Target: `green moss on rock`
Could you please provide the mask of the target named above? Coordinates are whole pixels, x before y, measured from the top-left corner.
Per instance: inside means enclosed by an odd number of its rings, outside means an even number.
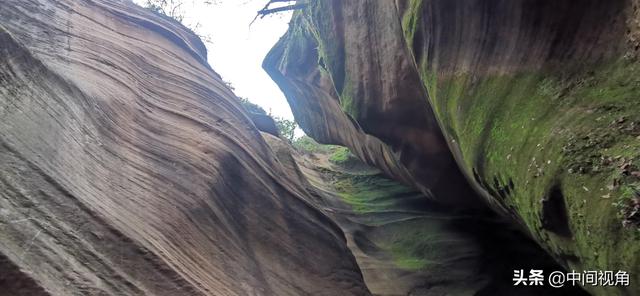
[[[417,30],[422,14],[422,10],[423,0],[410,0],[409,3],[408,8],[405,12],[402,18],[402,24],[404,36],[407,43],[412,48],[416,30]]]
[[[473,82],[465,75],[434,78],[435,74],[424,69],[422,75],[437,114],[449,134],[459,146],[467,173],[474,176],[493,196],[523,219],[529,229],[554,255],[567,254],[561,259],[575,269],[620,268],[635,274],[640,273],[637,255],[640,251],[640,242],[636,234],[640,228],[623,227],[623,221],[612,203],[623,194],[622,189],[639,179],[634,176],[624,177],[621,168],[624,164],[638,164],[640,156],[640,85],[640,70],[637,64],[624,60],[608,62],[582,75],[556,75],[542,71],[488,76]],[[553,187],[558,187],[567,213],[567,226],[571,231],[570,238],[551,231],[543,223],[546,219],[543,206]]]
[[[381,175],[377,174],[372,175],[368,174],[362,175],[344,175],[337,179],[334,185],[340,196],[347,204],[349,204],[356,213],[361,214],[378,211],[390,210],[393,209],[395,204],[402,201],[393,197],[409,194],[419,195],[414,190],[386,178]]]

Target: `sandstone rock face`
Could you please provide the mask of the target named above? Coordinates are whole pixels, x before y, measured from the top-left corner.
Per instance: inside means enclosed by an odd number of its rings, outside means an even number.
[[[291,176],[297,174],[312,198],[308,201],[320,209],[344,231],[349,247],[356,258],[367,286],[372,294],[384,296],[480,295],[587,295],[584,291],[574,287],[554,288],[546,286],[514,287],[511,281],[513,270],[532,267],[555,270],[559,268],[548,255],[518,231],[494,216],[461,214],[430,201],[419,191],[387,178],[378,171],[355,160],[339,162],[332,160],[331,153],[322,151],[299,153],[284,141],[275,137],[265,134],[265,138]]]
[[[268,55],[264,63],[265,68],[286,94],[296,119],[305,132],[323,143],[349,146],[355,154],[389,174],[417,187],[430,197],[438,196],[443,202],[463,202],[470,206],[478,200],[468,197],[475,196],[457,167],[426,98],[426,94],[403,38],[400,26],[396,25],[397,15],[394,3],[390,1],[318,1],[292,20],[291,29]],[[371,16],[361,15],[365,12],[376,13]],[[365,26],[360,23],[370,17]]]
[[[0,5],[0,295],[368,295],[362,276],[339,228],[306,202],[308,192],[280,164],[234,96],[206,62],[204,46],[199,39],[178,24],[148,12],[128,1],[95,1],[4,0]]]
[[[249,116],[256,127],[260,131],[268,133],[275,136],[279,136],[279,132],[275,122],[273,118],[267,115],[254,113],[249,112]]]
[[[640,201],[640,89],[638,55],[638,2],[629,0],[553,1],[479,1],[415,0],[381,1],[368,0],[346,1],[312,1],[306,8],[295,13],[289,30],[266,58],[263,66],[284,91],[298,121],[306,132],[321,142],[348,146],[357,156],[391,176],[422,191],[426,196],[450,209],[475,212],[486,204],[537,241],[559,263],[570,270],[623,270],[629,272],[632,282],[640,282],[640,252],[638,208]],[[597,295],[632,295],[640,293],[639,286],[633,283],[630,287],[585,287]]]

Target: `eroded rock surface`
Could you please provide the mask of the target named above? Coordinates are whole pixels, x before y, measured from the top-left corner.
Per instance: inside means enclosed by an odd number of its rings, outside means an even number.
[[[206,62],[204,46],[195,35],[173,21],[157,16],[127,1],[40,1],[4,0],[0,6],[0,295],[368,295],[362,276],[339,228],[305,201],[306,190],[279,163],[232,93]]]
[[[288,31],[265,59],[264,67],[284,91],[298,121],[306,132],[322,143],[346,145],[364,161],[381,169],[384,173],[420,190],[429,198],[451,209],[476,212],[486,204],[534,239],[563,266],[576,271],[598,270],[627,271],[635,283],[627,287],[585,287],[596,295],[631,295],[640,293],[640,241],[637,209],[640,202],[640,102],[640,66],[638,62],[638,2],[633,0],[549,1],[479,1],[417,0],[382,1],[370,0],[344,1],[314,1],[295,14]]]
[[[265,138],[291,176],[297,174],[312,198],[308,201],[321,210],[337,224],[345,233],[349,247],[355,256],[369,290],[375,295],[387,296],[476,295],[587,295],[584,291],[571,287],[559,289],[546,286],[514,287],[511,280],[514,269],[540,268],[548,270],[559,270],[559,266],[532,241],[496,216],[464,214],[431,202],[420,192],[381,175],[380,171],[361,163],[356,159],[340,159],[335,156],[342,148],[322,147],[313,152],[293,149],[284,140],[265,134]]]

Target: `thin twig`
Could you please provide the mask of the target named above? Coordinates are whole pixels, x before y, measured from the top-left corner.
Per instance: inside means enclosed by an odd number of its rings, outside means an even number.
[[[307,5],[303,3],[299,4],[294,4],[286,6],[270,9],[269,8],[270,5],[274,3],[288,3],[296,1],[294,0],[271,0],[267,2],[267,4],[260,10],[259,10],[253,20],[250,22],[249,27],[253,24],[258,17],[263,18],[267,15],[273,13],[290,10],[294,10],[300,8],[302,8]]]
[[[307,5],[305,4],[295,4],[291,5],[270,9],[265,9],[258,11],[258,13],[261,17],[262,18],[267,15],[270,14],[285,11],[299,9],[303,8]]]

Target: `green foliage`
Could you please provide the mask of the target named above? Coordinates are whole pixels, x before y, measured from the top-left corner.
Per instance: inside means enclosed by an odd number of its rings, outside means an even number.
[[[276,125],[281,136],[286,139],[291,143],[294,141],[295,131],[297,125],[296,125],[295,121],[294,121],[279,117],[273,117],[275,121]]]
[[[182,7],[184,3],[182,0],[145,0],[144,7],[156,13],[164,15],[174,19],[179,22],[182,22],[185,16]]]
[[[341,164],[348,160],[360,161],[353,155],[349,152],[348,148],[342,146],[334,145],[327,145],[318,143],[312,138],[306,135],[305,135],[296,139],[292,143],[294,147],[298,152],[307,153],[311,153],[330,154],[329,160],[336,164]]]
[[[281,136],[288,140],[290,143],[294,143],[295,130],[297,125],[294,121],[279,117],[274,117],[272,116],[274,120],[279,132]],[[265,115],[268,115],[266,111],[260,106],[250,101],[246,98],[239,97],[240,102],[247,112]],[[306,137],[309,138],[302,141],[306,141],[305,146],[311,147],[313,144],[318,145],[315,141],[313,143],[309,142],[310,138]]]
[[[240,101],[240,102],[247,112],[265,115],[267,115],[266,111],[260,106],[256,104],[251,102],[246,98],[239,97]]]
[[[300,152],[308,153],[328,152],[328,145],[323,145],[318,143],[310,137],[306,135],[300,137],[293,141],[293,147]]]
[[[185,23],[186,12],[184,8],[185,0],[145,0],[142,4],[142,6],[155,13],[172,19],[182,24],[190,30],[204,42],[210,43],[212,39],[210,35],[204,34],[200,31],[202,25],[198,22]],[[209,5],[217,4],[217,1],[207,0],[202,3]],[[191,0],[192,5],[197,0]]]
[[[337,147],[331,155],[329,159],[332,162],[336,164],[341,164],[346,162],[351,158],[353,157],[348,148],[344,147]]]

